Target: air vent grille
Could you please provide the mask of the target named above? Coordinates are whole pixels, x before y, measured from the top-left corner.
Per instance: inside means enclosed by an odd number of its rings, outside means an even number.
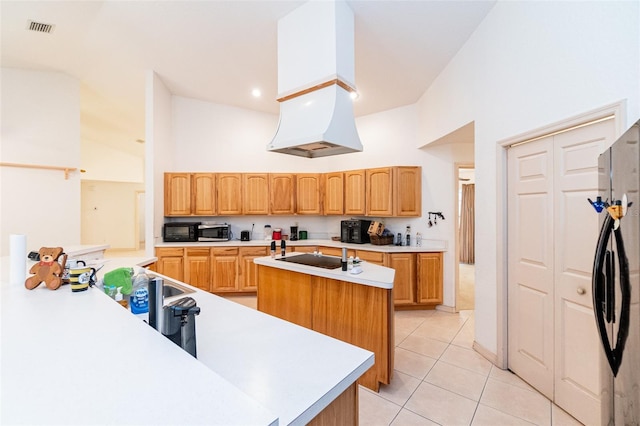
[[[42,23],[29,20],[28,22],[27,29],[31,31],[39,32],[44,33],[51,33],[53,30],[55,26],[50,24]]]

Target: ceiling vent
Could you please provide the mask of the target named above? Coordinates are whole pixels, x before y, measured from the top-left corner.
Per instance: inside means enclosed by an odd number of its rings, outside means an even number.
[[[55,25],[54,25],[28,20],[27,27],[28,30],[37,32],[46,33],[51,33],[55,27]]]

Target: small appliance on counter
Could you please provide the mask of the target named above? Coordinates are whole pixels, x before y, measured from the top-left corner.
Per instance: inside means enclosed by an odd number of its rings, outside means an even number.
[[[241,231],[241,236],[240,240],[243,241],[250,241],[252,236],[253,231],[255,224],[253,224],[252,227],[251,231],[247,230],[245,230]]]
[[[185,297],[174,301],[163,307],[163,329],[161,333],[194,357],[197,358],[196,344],[195,315],[199,315],[200,309],[193,298],[189,297]]]
[[[282,238],[282,232],[281,228],[275,228],[273,229],[272,238],[274,240],[281,240]]]
[[[201,224],[201,222],[170,222],[164,224],[163,231],[163,242],[194,242],[198,241],[198,228]]]
[[[371,242],[368,231],[372,221],[368,220],[350,219],[352,220],[345,220],[341,221],[341,237],[340,241],[344,243],[349,243],[362,244]]]
[[[233,236],[231,230],[231,225],[227,224],[200,224],[198,227],[198,241],[227,241],[231,240]]]
[[[297,241],[298,239],[298,226],[291,226],[290,229],[290,237],[289,237],[291,241]]]

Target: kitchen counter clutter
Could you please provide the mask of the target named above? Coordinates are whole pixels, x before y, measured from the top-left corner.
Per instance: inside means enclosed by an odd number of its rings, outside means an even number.
[[[2,385],[0,424],[198,424],[239,425],[306,424],[338,401],[357,400],[355,381],[374,363],[372,353],[180,283],[196,290],[188,295],[196,300],[201,312],[197,319],[198,360],[193,357],[96,288],[79,293],[72,293],[67,285],[53,292],[42,285],[30,291],[23,287],[8,284],[8,258],[3,258],[1,283],[2,351],[1,381]],[[151,263],[153,259],[137,259],[107,260],[101,274],[117,267]]]

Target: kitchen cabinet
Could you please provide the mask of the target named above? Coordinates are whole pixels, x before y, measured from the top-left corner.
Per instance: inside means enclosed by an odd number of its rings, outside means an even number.
[[[421,167],[416,167],[398,166],[393,168],[394,175],[393,178],[394,209],[393,214],[396,217],[420,217],[422,213],[421,197],[422,191],[421,186],[422,178]]]
[[[184,268],[184,282],[206,291],[210,291],[211,281],[211,255],[209,247],[196,247],[198,248],[186,247],[186,252]]]
[[[194,215],[207,216],[211,216],[216,214],[216,175],[213,173],[195,173],[191,175],[193,194],[192,202],[193,204],[192,212]]]
[[[270,205],[270,214],[283,215],[291,215],[295,214],[295,175],[289,174],[271,173],[273,174],[269,174],[269,185],[271,194]]]
[[[157,272],[168,277],[184,282],[184,248],[156,248],[156,256],[158,259],[156,264]]]
[[[416,302],[416,255],[413,253],[395,253],[387,255],[387,266],[395,270],[394,289],[394,305],[405,304],[412,304]]]
[[[415,253],[387,253],[364,250],[356,250],[356,256],[364,261],[389,267],[395,270],[394,287],[394,306],[401,309],[432,308],[442,303],[443,293],[443,252]]]
[[[303,215],[322,215],[323,211],[321,198],[322,180],[322,175],[315,173],[296,174],[296,197],[295,199],[296,213]]]
[[[191,173],[165,173],[164,178],[164,216],[187,216],[192,214],[191,205]]]
[[[344,215],[344,194],[345,190],[344,185],[344,172],[335,172],[331,173],[323,173],[323,211],[325,215]]]
[[[246,215],[269,215],[269,175],[266,173],[244,173],[242,176],[242,212]]]
[[[419,304],[427,304],[434,305],[441,304],[443,300],[443,258],[442,253],[417,253],[417,287],[416,302]]]
[[[416,217],[421,216],[421,167],[412,167],[400,166],[396,167],[390,167],[370,169],[366,169],[366,215],[373,216]]]
[[[342,257],[342,248],[336,247],[319,246],[318,251],[322,252],[323,255]],[[355,258],[356,254],[356,251],[352,249],[348,249],[347,252],[347,257],[352,256]]]
[[[242,214],[242,173],[219,173],[217,177],[217,211],[219,215],[238,215]]]
[[[318,250],[318,246],[293,246],[289,249],[294,252],[308,253],[312,253]]]
[[[224,291],[238,291],[238,280],[239,264],[238,255],[239,251],[238,247],[212,247],[211,252],[212,266],[211,271],[212,273],[211,292]]]
[[[269,248],[265,247],[239,247],[239,264],[240,272],[239,270],[238,289],[240,291],[249,291],[253,292],[257,291],[257,276],[258,266],[253,261],[255,258],[267,256],[269,252]]]
[[[216,214],[216,205],[215,201],[216,185],[216,175],[213,173],[165,173],[164,178],[164,216],[190,216],[194,215],[207,216],[211,216]]]
[[[365,170],[353,170],[344,172],[344,215],[366,215],[366,175]]]

